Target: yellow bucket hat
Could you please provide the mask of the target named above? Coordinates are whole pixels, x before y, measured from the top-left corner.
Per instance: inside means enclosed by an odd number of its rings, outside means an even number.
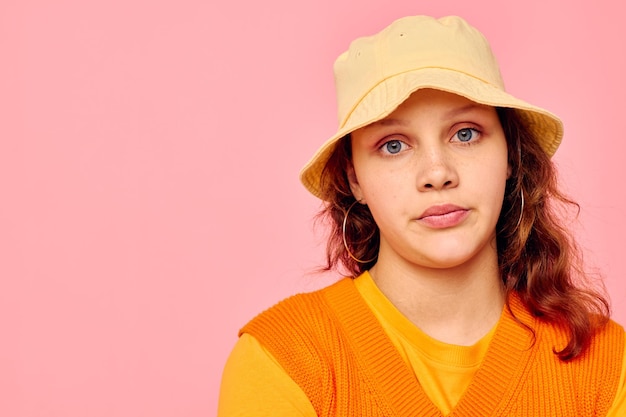
[[[348,51],[341,54],[335,62],[334,69],[338,107],[339,128],[335,135],[325,142],[300,172],[301,183],[314,195],[321,198],[320,176],[339,139],[362,127],[384,118],[392,112],[414,92],[424,88],[436,89],[460,95],[475,102],[491,106],[516,109],[529,130],[533,133],[547,154],[552,156],[560,144],[563,134],[563,125],[559,118],[547,111],[518,99],[505,92],[498,64],[487,41],[479,31],[458,16],[450,16],[437,19],[426,16],[413,16],[399,19],[374,36],[360,38],[351,43]]]

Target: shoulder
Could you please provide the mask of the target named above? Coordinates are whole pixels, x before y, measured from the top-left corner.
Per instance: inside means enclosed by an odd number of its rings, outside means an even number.
[[[335,332],[339,322],[332,306],[337,298],[349,299],[357,293],[352,279],[344,278],[336,283],[314,292],[298,294],[285,299],[261,313],[245,325],[240,331],[240,335],[246,333],[252,335],[274,354],[280,353],[288,349],[294,349],[296,345],[308,344],[313,343],[318,344],[323,343]]]
[[[539,322],[536,328],[536,340],[539,350],[537,356],[538,360],[535,366],[545,374],[547,368],[551,368],[571,384],[567,385],[581,397],[585,395],[595,395],[595,399],[602,399],[602,403],[610,404],[615,394],[618,390],[620,378],[624,370],[625,338],[624,327],[609,319],[605,324],[596,331],[585,350],[577,357],[568,361],[561,361],[555,353],[565,347],[569,340],[569,334],[558,325],[543,322]],[[550,363],[555,364],[553,369]]]
[[[315,416],[316,414],[309,400],[302,390],[289,376],[271,354],[264,349],[257,340],[245,333],[239,338],[228,359],[223,371],[218,404],[218,416]]]
[[[621,372],[624,358],[625,340],[625,332],[623,327],[612,320],[608,320],[608,322],[597,331],[591,340],[589,348],[582,354],[583,358],[587,357],[596,366],[606,367],[606,370],[612,369],[616,372]]]
[[[621,360],[624,352],[625,334],[624,328],[619,324],[612,320],[607,320],[607,322],[597,329],[590,340],[587,348],[580,357],[582,359],[592,359],[596,356],[609,357]],[[536,330],[538,341],[551,344],[554,349],[559,350],[563,348],[569,341],[570,335],[568,331],[558,324],[549,323],[536,319],[534,329]]]
[[[600,328],[598,332],[594,336],[592,340],[592,345],[604,345],[609,342],[611,345],[618,344],[622,347],[624,343],[624,339],[625,331],[622,325],[619,324],[612,320],[608,320],[606,324]]]
[[[309,395],[316,393],[321,389],[330,390],[333,386],[333,371],[341,359],[337,358],[338,352],[344,352],[348,344],[343,327],[343,323],[337,315],[336,300],[341,299],[350,300],[359,295],[351,279],[346,278],[330,286],[314,292],[295,295],[282,301],[255,317],[240,330],[240,335],[247,334],[255,338],[266,351],[271,354],[288,375]],[[323,399],[332,394],[332,391],[324,391]]]
[[[543,345],[549,345],[551,350],[559,351],[567,345],[572,336],[568,327],[561,323],[557,323],[546,320],[541,317],[531,313],[530,309],[525,305],[520,295],[514,292],[510,296],[508,300],[511,312],[514,316],[514,320],[531,331],[534,342]],[[625,331],[621,325],[610,319],[601,319],[604,323],[598,327],[589,341],[588,348],[582,357],[588,356],[600,351],[611,351],[615,353],[623,352]],[[591,317],[592,322],[595,319]]]
[[[327,300],[328,295],[340,291],[350,291],[349,287],[354,287],[350,279],[345,278],[340,281],[327,287],[313,292],[296,294],[281,301],[258,315],[249,322],[240,330],[240,334],[261,331],[267,331],[285,329],[290,329],[297,332],[297,327],[307,323],[313,323],[326,320],[323,318],[329,314],[329,308]]]

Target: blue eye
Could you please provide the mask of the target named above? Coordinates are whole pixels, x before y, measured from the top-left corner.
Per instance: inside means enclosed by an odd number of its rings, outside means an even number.
[[[463,142],[467,142],[471,140],[477,132],[475,129],[471,128],[463,128],[458,131],[455,135],[458,139],[459,141]]]
[[[398,140],[392,140],[390,141],[385,143],[382,148],[388,153],[391,154],[395,154],[399,153],[402,149],[403,145],[402,141]]]

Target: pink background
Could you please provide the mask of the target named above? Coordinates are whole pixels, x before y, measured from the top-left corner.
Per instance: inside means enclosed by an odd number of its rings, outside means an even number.
[[[617,1],[412,1],[310,1],[274,0],[246,2],[129,0],[4,0],[0,9],[0,416],[214,416],[221,370],[239,327],[258,312],[291,293],[317,288],[333,279],[310,272],[322,262],[322,232],[314,232],[311,220],[320,204],[297,183],[298,170],[318,146],[336,127],[331,63],[353,38],[378,31],[396,18],[410,14],[460,14],[484,32],[498,55],[509,91],[562,116],[567,135],[556,157],[566,188],[583,207],[577,230],[591,266],[603,272],[614,306],[614,318],[626,324],[626,263],[622,241],[626,233],[624,100],[626,67],[624,11]]]

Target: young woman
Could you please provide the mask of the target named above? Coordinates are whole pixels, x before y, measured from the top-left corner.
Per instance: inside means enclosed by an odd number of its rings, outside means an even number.
[[[562,138],[562,124],[555,115],[505,93],[496,60],[483,36],[459,17],[434,18],[418,16],[398,20],[377,35],[356,40],[335,64],[340,122],[339,132],[324,144],[301,173],[304,186],[327,203],[321,215],[329,221],[328,268],[347,270],[350,276],[325,289],[287,299],[252,320],[243,329],[224,371],[219,416],[565,416],[626,416],[625,330],[608,318],[608,301],[586,284],[575,246],[560,222],[563,207],[573,204],[558,191],[552,157]]]

